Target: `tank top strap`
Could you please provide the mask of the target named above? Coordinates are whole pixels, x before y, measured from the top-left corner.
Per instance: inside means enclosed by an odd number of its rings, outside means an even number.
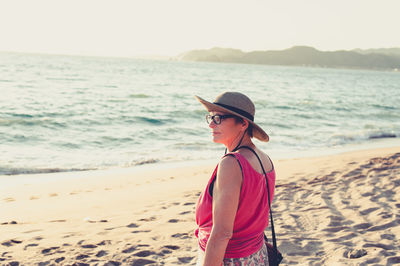
[[[237,161],[241,170],[243,176],[243,168],[245,164],[244,163],[243,159],[244,157],[240,154],[235,152],[231,152],[226,154],[221,158],[227,157],[225,156],[230,156],[234,157]]]
[[[243,177],[244,172],[243,171],[243,167],[246,167],[245,161],[246,162],[248,161],[244,160],[243,161],[244,157],[241,154],[233,152],[231,152],[226,154],[220,159],[222,159],[227,156],[231,156],[235,158],[237,161],[241,171]],[[209,189],[208,190],[211,197],[213,194],[214,183],[215,183],[217,176],[217,167],[214,172],[212,176],[211,181],[209,185]]]

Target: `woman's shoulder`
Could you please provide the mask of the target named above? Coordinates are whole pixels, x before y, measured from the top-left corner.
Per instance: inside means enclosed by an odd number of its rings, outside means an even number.
[[[233,185],[241,184],[242,180],[242,175],[241,166],[238,160],[235,156],[231,156],[227,155],[229,156],[224,156],[221,160],[218,167],[218,172],[217,174],[219,182],[226,183]]]
[[[237,152],[244,157],[257,172],[262,173],[262,169],[260,165],[260,163],[258,159],[259,158],[261,161],[263,165],[265,172],[269,172],[275,169],[274,168],[274,167],[269,155],[268,155],[264,152],[256,147],[254,150],[258,156],[258,157],[251,151],[248,149],[241,149]]]

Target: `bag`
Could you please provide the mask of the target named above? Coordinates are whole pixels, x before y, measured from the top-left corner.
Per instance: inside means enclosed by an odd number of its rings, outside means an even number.
[[[282,254],[277,249],[277,256],[275,255],[275,251],[274,246],[267,242],[266,237],[265,238],[265,242],[267,249],[268,253],[268,257],[269,265],[272,266],[279,265],[283,258]]]
[[[260,164],[266,179],[267,190],[268,194],[268,199],[270,218],[271,222],[272,238],[273,245],[271,245],[268,241],[266,236],[264,232],[264,239],[267,247],[268,253],[269,265],[272,266],[276,266],[280,264],[283,259],[283,258],[282,254],[278,251],[276,242],[276,238],[275,233],[273,220],[271,206],[269,190],[269,184],[267,178],[267,176],[262,163],[259,157],[255,151],[251,148],[247,146],[241,146],[236,148],[232,151],[235,151],[241,148],[245,148],[249,150],[254,153],[258,160]],[[271,163],[273,165],[272,160]]]

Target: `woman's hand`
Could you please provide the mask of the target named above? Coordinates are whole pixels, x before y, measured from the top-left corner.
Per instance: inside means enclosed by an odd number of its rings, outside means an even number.
[[[232,236],[234,222],[238,206],[242,182],[242,174],[241,169],[236,159],[231,156],[226,156],[221,161],[218,167],[217,177],[214,185],[213,194],[213,227],[206,247],[204,263],[203,265],[208,266],[221,265],[229,241]]]

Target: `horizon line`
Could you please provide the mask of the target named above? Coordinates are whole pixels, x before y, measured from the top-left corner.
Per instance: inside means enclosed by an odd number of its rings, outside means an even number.
[[[350,51],[359,50],[366,51],[364,50],[385,49],[400,49],[400,47],[390,47],[368,48],[363,49],[361,48],[346,49],[326,50],[321,50],[315,47],[307,45],[294,45],[288,48],[280,49],[253,50],[248,51],[237,48],[227,47],[215,46],[208,48],[195,48],[181,52],[177,55],[170,55],[151,53],[145,53],[137,55],[133,55],[103,54],[90,54],[78,53],[70,52],[72,53],[64,52],[54,52],[32,51],[22,51],[4,50],[0,50],[0,53],[6,53],[29,54],[43,55],[66,56],[89,57],[105,57],[116,58],[151,59],[159,58],[160,59],[174,59],[185,53],[192,51],[199,50],[209,50],[217,48],[224,49],[229,49],[238,50],[242,51],[246,53],[257,51],[282,51],[290,49],[296,47],[307,47],[315,49],[322,52],[345,51]]]

